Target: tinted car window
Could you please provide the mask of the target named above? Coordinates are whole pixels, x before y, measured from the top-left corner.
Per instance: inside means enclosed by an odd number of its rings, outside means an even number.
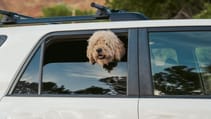
[[[209,78],[210,72],[210,68],[211,62],[210,64],[211,55],[209,55],[211,46],[211,32],[151,32],[149,35],[149,41],[151,53],[150,52],[151,58],[151,64],[152,74],[154,89],[154,94],[157,95],[195,95],[210,94],[210,76]]]
[[[8,37],[4,35],[0,35],[0,48],[6,40],[7,38]]]
[[[15,88],[13,92],[13,94],[38,94],[38,83],[40,79],[39,80],[39,76],[38,71],[39,73],[40,57],[41,50],[40,48],[36,51],[35,55],[32,58],[27,67],[23,73]]]

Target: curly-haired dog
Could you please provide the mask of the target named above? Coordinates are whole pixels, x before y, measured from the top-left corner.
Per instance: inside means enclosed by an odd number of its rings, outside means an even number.
[[[117,66],[117,62],[121,60],[121,59],[124,55],[125,54],[125,50],[123,42],[112,32],[108,30],[109,31],[97,31],[89,38],[88,43],[87,52],[87,56],[89,60],[90,63],[93,64],[97,63],[107,70],[109,73],[113,68],[113,67]]]

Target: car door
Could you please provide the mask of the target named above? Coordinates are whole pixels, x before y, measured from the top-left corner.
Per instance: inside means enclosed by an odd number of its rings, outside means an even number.
[[[138,119],[138,97],[139,93],[138,86],[138,76],[136,75],[138,71],[137,60],[137,39],[138,29],[109,29],[113,32],[122,40],[126,49],[126,54],[123,58],[111,72],[108,72],[97,64],[90,64],[87,57],[86,58],[87,42],[88,38],[97,30],[83,31],[58,32],[50,33],[42,38],[41,41],[32,52],[28,59],[14,81],[7,95],[3,97],[0,103],[0,118],[5,119],[83,119]]]
[[[210,94],[211,96],[210,89],[211,84],[210,81],[211,80],[210,73],[211,57],[210,53],[211,49],[211,29],[207,27],[206,28],[200,27],[175,27],[173,28],[162,28],[144,29],[140,30],[140,40],[139,48],[140,54],[139,61],[140,65],[139,66],[140,70],[139,74],[140,78],[140,89],[142,90],[140,99],[139,100],[139,112],[140,118],[149,119],[197,119],[201,118],[206,119],[210,118],[211,114],[209,112],[211,111],[210,107],[211,103]],[[143,63],[144,59],[149,62]],[[147,67],[144,71],[143,67]],[[140,52],[144,50],[147,52]]]

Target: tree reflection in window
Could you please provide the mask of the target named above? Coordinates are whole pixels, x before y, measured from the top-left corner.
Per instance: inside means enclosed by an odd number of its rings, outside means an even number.
[[[42,94],[61,94],[82,95],[126,95],[127,79],[126,75],[124,70],[126,70],[126,63],[119,63],[119,67],[113,71],[117,73],[111,74],[109,73],[97,65],[95,66],[92,65],[87,62],[84,63],[55,63],[47,65],[44,69],[42,90]],[[104,78],[98,78],[100,77],[106,77]],[[76,68],[78,67],[83,67],[81,68]],[[117,71],[121,69],[122,71]],[[52,70],[55,69],[57,70]]]
[[[173,67],[166,68],[164,72],[155,73],[153,76],[154,82],[154,87],[159,93],[159,95],[165,94],[166,95],[187,95],[202,94],[201,83],[199,77],[199,73],[194,72],[194,68],[189,68],[186,66],[171,66]]]
[[[199,66],[201,70],[201,74],[204,82],[205,88],[206,95],[207,94],[209,94],[210,96],[211,92],[211,57],[210,52],[211,54],[211,49],[210,45],[209,47],[205,46],[207,47],[200,47],[196,48],[195,52],[196,54],[197,59],[199,64]]]
[[[210,73],[211,57],[210,53],[211,51],[211,35],[210,31],[185,31],[181,32],[151,32],[149,35],[150,54],[151,58],[151,63],[152,75],[154,86],[154,94],[157,95],[211,95],[211,71]],[[171,63],[165,62],[167,58],[172,58]],[[165,50],[170,49],[172,50]]]
[[[202,67],[203,72],[201,73],[204,81],[206,93],[207,94],[211,95],[211,64],[206,67]]]
[[[56,83],[52,82],[47,82],[43,83],[43,93],[46,94],[80,94],[84,95],[83,94],[87,95],[88,94],[97,95],[101,94],[99,95],[126,95],[126,77],[111,77],[107,78],[98,80],[102,82],[103,82],[108,85],[109,85],[109,88],[104,88],[96,86],[91,86],[87,88],[74,91],[70,91],[70,90],[65,88],[64,85],[63,85],[59,87]]]

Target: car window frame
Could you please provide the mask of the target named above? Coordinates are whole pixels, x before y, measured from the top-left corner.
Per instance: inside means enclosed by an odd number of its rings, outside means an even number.
[[[127,61],[128,65],[128,74],[127,91],[127,95],[125,96],[107,96],[99,95],[101,96],[83,95],[63,95],[59,94],[59,95],[54,94],[56,95],[41,94],[42,78],[42,68],[43,60],[40,60],[44,58],[44,50],[46,42],[58,38],[63,38],[67,37],[70,38],[75,36],[86,35],[91,35],[94,31],[101,30],[106,30],[104,29],[89,30],[73,31],[65,31],[51,32],[44,35],[39,41],[33,49],[29,54],[30,54],[27,58],[24,63],[20,68],[19,72],[17,73],[10,86],[6,94],[6,96],[13,96],[30,97],[34,97],[32,96],[39,97],[112,97],[113,98],[118,97],[116,98],[123,97],[138,97],[139,95],[139,90],[138,76],[135,75],[135,72],[139,71],[138,70],[137,64],[134,64],[134,62],[137,62],[138,53],[134,54],[134,52],[137,52],[137,44],[135,44],[135,40],[136,42],[138,38],[138,36],[133,36],[132,34],[138,30],[129,28],[125,29],[126,28],[122,29],[110,29],[111,31],[119,33],[128,33],[128,57]],[[40,46],[41,50],[40,59],[39,73],[39,77],[38,94],[31,95],[33,94],[27,95],[20,95],[12,94],[12,93],[21,77],[24,72],[25,68],[27,68],[28,65],[34,55]],[[134,40],[129,40],[129,39],[133,39]],[[130,47],[129,45],[130,43]]]
[[[140,90],[144,90],[146,90],[142,92],[140,91],[140,97],[145,98],[196,98],[194,99],[201,98],[211,98],[211,95],[166,95],[158,96],[154,95],[153,83],[153,79],[151,73],[152,70],[151,69],[150,55],[149,42],[149,33],[154,32],[181,32],[202,31],[211,31],[211,26],[177,26],[173,27],[156,27],[140,28],[140,31],[143,31],[139,33],[139,35],[143,34],[142,38],[143,39],[139,38],[140,41],[144,42],[146,46],[145,51],[146,49],[146,54],[141,54],[139,53],[139,57],[141,57],[141,55],[145,57],[147,57],[148,61],[147,64],[144,64],[148,67],[144,70],[149,70],[146,72],[142,74],[148,75],[145,77],[147,78],[142,79],[142,83],[140,80]],[[139,42],[139,51],[140,51],[141,44]],[[139,80],[142,76],[143,78],[143,75],[139,75]],[[147,87],[149,88],[143,88],[143,86]],[[139,64],[139,69],[141,69],[140,65]],[[139,61],[140,63],[140,58]]]

